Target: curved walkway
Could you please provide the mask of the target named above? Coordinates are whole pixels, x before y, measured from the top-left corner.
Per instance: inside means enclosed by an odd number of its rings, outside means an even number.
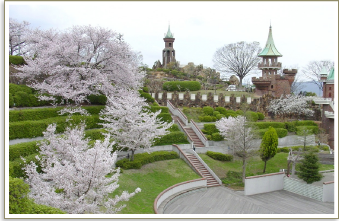
[[[334,214],[334,203],[327,203],[318,201],[282,190],[273,192],[248,196],[244,196],[242,191],[234,191],[225,187],[212,187],[214,188],[209,188],[205,191],[196,192],[175,200],[165,209],[164,214]]]

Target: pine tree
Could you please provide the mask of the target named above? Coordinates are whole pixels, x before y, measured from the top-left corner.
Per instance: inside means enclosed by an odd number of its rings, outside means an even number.
[[[271,127],[269,127],[269,128],[265,133],[262,139],[261,145],[260,148],[260,155],[261,159],[265,162],[263,173],[265,173],[266,168],[266,164],[268,160],[274,157],[277,152],[278,140],[278,136],[275,129]]]
[[[310,184],[314,182],[319,181],[321,180],[322,176],[319,172],[319,165],[318,160],[319,162],[318,156],[312,152],[309,152],[304,155],[304,158],[301,163],[299,170],[298,177],[303,180],[308,184]]]

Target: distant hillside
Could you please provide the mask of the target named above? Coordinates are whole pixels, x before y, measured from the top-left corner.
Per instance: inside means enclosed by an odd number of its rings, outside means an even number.
[[[311,82],[300,82],[301,86],[299,87],[298,88],[298,94],[301,91],[311,92],[316,93],[318,96],[322,96],[322,92],[315,83]]]

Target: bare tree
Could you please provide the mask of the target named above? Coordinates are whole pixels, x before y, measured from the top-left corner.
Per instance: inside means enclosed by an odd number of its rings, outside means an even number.
[[[328,71],[334,66],[334,62],[329,60],[325,60],[323,61],[313,61],[309,62],[307,66],[302,70],[303,74],[315,84],[316,84],[321,91],[323,90],[323,84],[321,81],[321,77],[319,74],[324,66]]]
[[[29,28],[27,27],[31,24],[30,23],[26,21],[20,22],[12,18],[9,18],[9,55],[15,55],[13,54],[21,55],[21,48],[23,48],[25,44],[26,40],[26,36],[28,35]]]
[[[242,41],[243,42],[234,43],[226,45],[218,49],[215,53],[213,59],[214,67],[221,72],[224,72],[228,74],[234,74],[239,77],[240,81],[240,85],[242,85],[242,80],[251,70],[255,69],[260,61],[258,55],[261,51],[261,48],[258,42],[247,43]]]

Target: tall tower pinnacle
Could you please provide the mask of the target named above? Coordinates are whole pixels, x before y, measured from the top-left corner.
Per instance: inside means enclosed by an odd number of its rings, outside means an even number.
[[[174,36],[170,30],[170,25],[168,25],[168,30],[163,39],[165,43],[165,47],[162,52],[163,63],[162,65],[165,69],[167,65],[167,64],[171,62],[175,62],[175,51],[173,47],[174,40],[175,40]]]

